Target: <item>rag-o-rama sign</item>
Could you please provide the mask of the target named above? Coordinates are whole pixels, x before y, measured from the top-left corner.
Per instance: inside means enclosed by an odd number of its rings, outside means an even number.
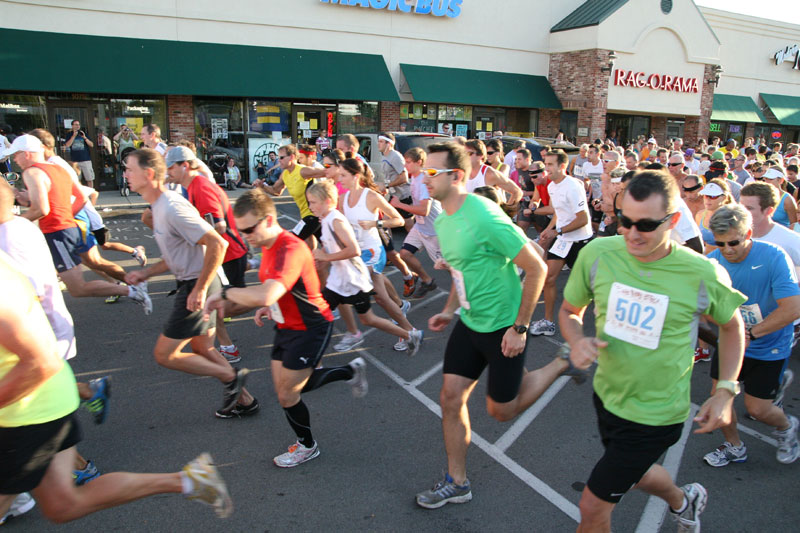
[[[402,12],[437,16],[442,17],[457,18],[461,13],[461,8],[462,0],[321,0],[322,3],[336,4],[344,6],[349,6]]]
[[[613,85],[625,87],[646,88],[665,91],[689,93],[699,93],[699,85],[698,78],[693,78],[661,74],[648,74],[643,72],[629,71],[619,69],[615,69]]]

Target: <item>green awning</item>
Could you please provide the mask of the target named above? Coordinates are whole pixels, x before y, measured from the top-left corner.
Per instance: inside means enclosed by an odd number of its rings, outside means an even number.
[[[796,96],[781,95],[761,93],[760,96],[781,125],[790,126],[800,126],[800,97]]]
[[[561,109],[561,105],[546,77],[530,75],[416,65],[400,64],[401,68],[415,101],[461,104],[512,107]]]
[[[381,55],[178,41],[109,37],[15,30],[0,28],[0,68],[3,90],[92,93],[167,95],[188,95],[365,101],[399,101],[398,94]]]
[[[716,121],[741,122],[762,123],[767,122],[763,114],[752,98],[745,96],[732,95],[715,93],[713,103],[711,120]]]

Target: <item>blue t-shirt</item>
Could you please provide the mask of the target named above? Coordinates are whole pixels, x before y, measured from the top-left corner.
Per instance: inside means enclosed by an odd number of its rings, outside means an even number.
[[[707,257],[717,260],[730,274],[733,287],[746,295],[748,299],[740,308],[746,329],[758,324],[778,307],[777,300],[800,294],[797,278],[789,257],[780,247],[766,242],[754,241],[751,250],[742,262],[734,263],[728,262],[717,248]],[[750,342],[745,351],[745,357],[768,361],[781,360],[790,356],[794,325],[790,323],[781,329]]]
[[[70,157],[72,161],[77,162],[87,161],[91,160],[91,157],[88,145],[80,134],[78,134],[70,147]]]

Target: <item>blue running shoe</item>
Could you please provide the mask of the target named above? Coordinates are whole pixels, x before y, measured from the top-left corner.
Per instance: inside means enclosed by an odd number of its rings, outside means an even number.
[[[83,470],[73,470],[73,479],[76,486],[81,486],[100,476],[100,472],[92,461],[87,459],[87,463]]]
[[[109,399],[111,395],[111,390],[110,377],[104,377],[92,380],[88,384],[93,394],[91,398],[85,402],[87,408],[93,416],[96,424],[102,424],[105,420],[107,416],[109,408]]]

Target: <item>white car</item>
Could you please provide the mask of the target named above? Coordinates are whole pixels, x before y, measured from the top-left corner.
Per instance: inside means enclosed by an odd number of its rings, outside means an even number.
[[[431,144],[452,141],[453,137],[435,133],[409,132],[392,132],[396,139],[395,149],[402,154],[412,147],[419,147],[424,149]],[[359,153],[368,163],[376,176],[376,180],[380,180],[383,178],[381,161],[383,157],[377,147],[377,142],[379,133],[364,133],[355,135],[360,144],[359,149]]]

